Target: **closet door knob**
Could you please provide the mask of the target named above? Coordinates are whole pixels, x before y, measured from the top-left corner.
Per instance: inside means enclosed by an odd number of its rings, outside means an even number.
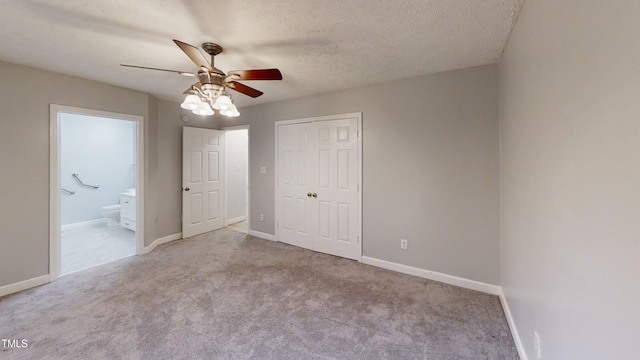
[[[191,188],[187,187],[183,189],[186,191],[190,191],[190,189]]]
[[[308,197],[312,197],[312,193],[310,191],[307,195]]]
[[[317,198],[318,194],[317,196],[317,193],[313,193],[312,196],[313,198]]]

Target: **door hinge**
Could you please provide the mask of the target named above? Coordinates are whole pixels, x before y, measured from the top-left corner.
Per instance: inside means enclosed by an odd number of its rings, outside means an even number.
[[[360,244],[360,236],[357,236],[357,243]]]

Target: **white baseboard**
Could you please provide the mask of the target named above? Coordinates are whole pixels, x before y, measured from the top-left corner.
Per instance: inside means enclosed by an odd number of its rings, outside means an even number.
[[[267,240],[273,241],[277,241],[275,235],[273,235],[265,233],[252,230],[249,230],[248,234],[252,236],[253,236]]]
[[[234,218],[231,219],[227,219],[226,223],[226,227],[227,226],[240,222],[247,220],[247,216],[242,216]]]
[[[503,290],[501,287],[499,296],[507,321],[509,327],[517,349],[519,356],[521,360],[529,360],[526,353],[522,342],[520,337],[507,301],[506,297],[503,292]]]
[[[99,218],[101,219],[96,219],[87,221],[74,223],[63,225],[61,225],[61,231],[66,231],[80,228],[93,227],[97,226],[104,225],[108,222],[106,218]]]
[[[0,297],[21,291],[38,286],[45,284],[50,282],[50,277],[48,274],[42,276],[7,285],[0,287]]]
[[[147,254],[154,250],[157,246],[176,240],[182,239],[182,233],[177,233],[175,234],[169,235],[155,240],[149,245],[144,247],[142,252],[141,255]]]
[[[362,261],[363,263],[399,272],[424,278],[445,283],[494,295],[500,295],[501,291],[500,286],[481,282],[442,273],[391,262],[374,258],[363,256]]]

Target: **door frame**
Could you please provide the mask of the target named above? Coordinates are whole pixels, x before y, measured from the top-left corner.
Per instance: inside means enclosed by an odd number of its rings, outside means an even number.
[[[274,239],[279,242],[277,229],[279,222],[279,212],[277,204],[279,196],[278,183],[279,165],[278,146],[279,141],[278,136],[278,126],[302,123],[309,123],[334,120],[341,120],[347,118],[356,118],[357,122],[357,148],[358,152],[357,157],[357,182],[358,228],[358,233],[357,238],[360,248],[360,255],[357,261],[362,262],[363,251],[362,220],[362,177],[363,157],[362,150],[363,146],[362,135],[362,112],[350,113],[332,115],[285,120],[275,121],[274,125],[275,137],[275,165],[274,167],[275,201],[274,205],[275,209],[275,217]]]
[[[247,195],[247,229],[249,232],[251,223],[250,219],[251,207],[251,191],[250,168],[251,170],[250,161],[251,157],[250,152],[250,125],[246,125],[230,126],[226,127],[222,127],[221,130],[225,131],[225,137],[227,131],[240,130],[246,129],[247,131]],[[225,186],[224,196],[225,206],[225,226],[229,225],[227,221],[227,209],[226,207],[228,203],[227,191],[228,187]],[[226,147],[227,143],[225,138],[225,182],[226,184],[226,176],[228,169],[226,162]]]
[[[60,214],[61,210],[60,197],[60,140],[59,118],[61,113],[89,116],[132,121],[136,122],[136,156],[137,160],[136,167],[136,218],[136,256],[144,253],[144,185],[145,181],[144,174],[145,165],[144,156],[144,134],[145,124],[143,116],[104,111],[54,104],[50,104],[50,154],[49,161],[50,165],[49,182],[49,281],[53,281],[60,275],[61,255],[61,224]]]

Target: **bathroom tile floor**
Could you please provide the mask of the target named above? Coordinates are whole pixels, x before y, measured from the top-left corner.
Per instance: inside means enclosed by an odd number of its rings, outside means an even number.
[[[136,245],[135,232],[131,231],[120,226],[115,226],[109,227],[103,224],[93,226],[77,228],[63,231],[61,235],[61,275],[67,274],[99,265],[135,255],[136,251]]]

